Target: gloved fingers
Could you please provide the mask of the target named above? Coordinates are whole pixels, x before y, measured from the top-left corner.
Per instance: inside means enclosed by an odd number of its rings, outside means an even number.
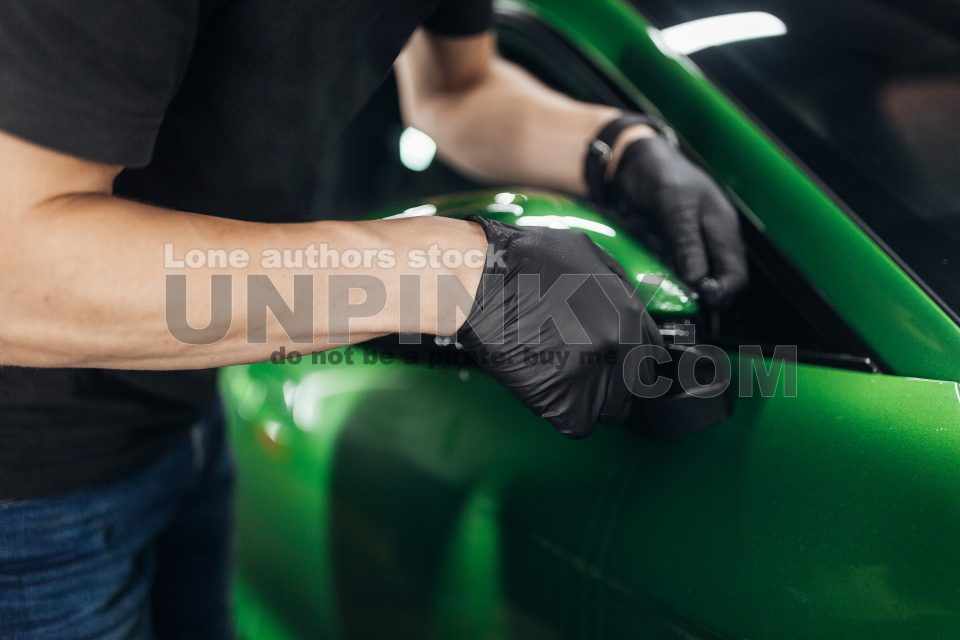
[[[654,365],[649,359],[643,361],[636,371],[626,369],[631,351],[639,345],[656,345],[663,346],[663,341],[658,327],[646,307],[647,299],[639,295],[636,281],[628,276],[622,265],[600,247],[590,241],[596,254],[610,270],[622,280],[622,288],[612,291],[601,285],[621,313],[631,314],[621,318],[621,326],[626,335],[621,335],[617,349],[618,353],[615,363],[611,364],[608,372],[605,396],[599,415],[601,419],[619,422],[626,418],[633,396],[629,390],[636,388],[638,378],[645,384],[651,384],[656,377]],[[628,304],[627,296],[633,297],[632,304]]]
[[[649,343],[657,346],[664,347],[665,344],[658,325],[649,312],[643,314],[643,321],[646,335],[649,336]]]
[[[703,230],[711,264],[710,278],[713,282],[704,283],[699,287],[701,295],[708,305],[715,306],[730,302],[748,283],[748,273],[745,247],[740,233],[738,216],[734,208],[714,184],[711,189],[705,194],[701,206],[705,208],[702,212]]]
[[[544,416],[550,421],[556,430],[567,438],[580,439],[590,436],[595,430],[597,420],[609,420],[621,417],[605,413],[607,397],[604,397],[602,403],[598,397],[603,388],[594,383],[573,384],[566,392],[565,405],[563,411],[559,412],[546,411]]]
[[[687,283],[692,285],[709,274],[709,260],[700,221],[698,195],[696,199],[687,193],[678,193],[674,190],[664,190],[657,199],[658,212],[670,246],[678,275]]]
[[[637,349],[647,350],[653,348],[664,348],[664,343],[658,327],[649,313],[643,310],[626,318],[626,322],[636,325],[626,330],[634,334],[641,330],[645,338],[640,344],[634,340],[622,341],[617,346],[617,360],[609,365],[605,396],[599,415],[603,419],[621,423],[628,416],[634,397],[632,390],[653,385],[657,378],[657,370],[654,358],[638,359],[633,351]]]
[[[650,300],[650,296],[643,295],[639,290],[639,283],[628,275],[620,264],[604,250],[595,244],[593,244],[595,252],[614,274],[618,276],[624,285],[623,294],[632,297],[638,315],[645,316],[655,326],[647,306]],[[614,291],[604,289],[615,305],[618,299]],[[639,343],[647,343],[646,332],[644,332],[644,339]],[[659,331],[655,331],[656,335],[659,338]],[[634,344],[639,342],[633,339]],[[645,325],[645,329],[650,328]]]
[[[601,419],[614,422],[622,422],[628,415],[632,398],[630,391],[635,385],[634,379],[638,373],[626,369],[629,353],[636,345],[622,343],[618,345],[616,361],[608,365],[607,380],[604,399],[599,415]]]
[[[646,344],[655,344],[663,347],[664,343],[659,328],[647,307],[650,298],[640,297],[637,292],[638,284],[634,279],[630,278],[621,265],[611,256],[597,245],[593,244],[595,250],[599,256],[610,269],[619,276],[636,300],[640,307],[638,315],[641,319],[644,339],[639,343]]]
[[[611,373],[603,409],[600,416],[620,422],[626,418],[635,399],[634,390],[651,387],[655,384],[659,375],[655,358],[649,356],[655,354],[657,350],[665,350],[664,342],[657,325],[649,313],[644,313],[634,320],[642,324],[647,340],[642,344],[620,344],[615,368]],[[637,353],[646,353],[648,357],[637,358]]]

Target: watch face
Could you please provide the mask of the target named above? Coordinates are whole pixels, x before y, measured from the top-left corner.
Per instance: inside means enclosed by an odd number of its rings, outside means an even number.
[[[609,160],[612,153],[610,145],[603,141],[598,139],[596,139],[591,142],[590,149],[591,153],[594,154],[604,161]]]
[[[612,155],[612,150],[609,144],[599,139],[594,139],[588,147],[584,170],[584,175],[589,199],[600,204],[604,203],[606,198],[606,177],[608,164]]]

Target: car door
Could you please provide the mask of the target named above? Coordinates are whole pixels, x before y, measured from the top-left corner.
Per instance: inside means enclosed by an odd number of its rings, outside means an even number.
[[[791,189],[757,191],[736,179],[755,156],[724,158],[687,124],[696,117],[727,117],[716,130],[737,129],[747,150],[762,144],[722,107],[720,116],[687,103],[674,121],[695,156],[703,157],[745,214],[754,280],[743,302],[721,314],[698,314],[679,285],[656,309],[661,319],[696,319],[700,341],[720,343],[730,352],[734,375],[732,416],[712,429],[675,441],[651,440],[639,425],[605,426],[587,441],[566,441],[465,361],[427,355],[408,363],[383,349],[355,349],[292,362],[231,368],[221,377],[238,465],[238,595],[240,632],[250,637],[488,637],[493,638],[946,637],[958,631],[957,551],[948,542],[960,534],[960,465],[960,394],[947,366],[916,357],[925,353],[960,354],[948,329],[922,330],[935,312],[909,305],[925,292],[902,281],[903,274],[843,216],[821,203],[826,197],[783,168],[779,180]],[[626,104],[638,98],[599,70],[612,64],[579,55],[585,36],[562,35],[545,25],[573,25],[576,3],[543,3],[543,21],[525,12],[500,12],[502,47],[545,80],[586,99]],[[362,115],[363,126],[383,125],[369,152],[351,157],[383,186],[362,190],[373,200],[410,199],[469,186],[435,160],[427,171],[413,172],[398,158],[402,135],[387,92],[383,109]],[[893,288],[848,292],[852,300],[837,300],[830,270],[808,268],[807,249],[785,240],[789,226],[775,216],[788,209],[830,236],[836,251],[876,258],[861,262],[870,277]],[[615,221],[563,198],[499,190],[455,200],[430,201],[442,214],[457,215],[515,207],[530,217],[554,214],[582,218],[617,231]],[[608,236],[594,227],[589,232],[630,270],[668,272],[640,239]],[[899,335],[867,312],[879,306],[877,296],[904,302]],[[593,13],[591,25],[616,42],[616,8]],[[680,91],[656,72],[657,57],[646,60],[662,112],[667,90]],[[343,202],[355,202],[345,173]]]

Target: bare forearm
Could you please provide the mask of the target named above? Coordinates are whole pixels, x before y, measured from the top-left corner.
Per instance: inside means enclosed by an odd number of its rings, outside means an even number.
[[[480,179],[540,186],[585,195],[583,164],[587,144],[603,126],[617,115],[620,110],[608,106],[579,102],[549,88],[521,68],[497,56],[493,38],[487,35],[458,39],[444,38],[417,33],[397,64],[401,103],[407,121],[436,138],[440,154],[460,169]],[[620,136],[610,167],[615,167],[621,149],[631,141],[655,133],[648,127],[639,124]]]
[[[583,193],[582,164],[577,160],[582,158],[588,138],[617,113],[609,107],[581,103],[550,90],[530,77],[525,71],[502,59],[496,59],[490,78],[464,96],[437,98],[424,126],[437,140],[440,153],[455,166],[481,179],[500,182],[506,181],[554,188],[573,193]]]
[[[423,268],[415,272],[422,280],[422,298],[415,318],[403,305],[400,281],[410,249],[425,250],[433,243],[465,251],[485,247],[482,232],[469,223],[438,218],[355,223],[329,222],[284,225],[248,223],[159,209],[97,193],[56,197],[37,206],[4,215],[0,226],[0,298],[5,302],[0,324],[0,364],[113,368],[168,369],[202,368],[263,359],[280,346],[307,352],[329,348],[347,339],[331,324],[331,276],[371,276],[383,285],[384,298],[380,310],[350,322],[350,343],[397,331],[434,333],[459,321],[439,317],[435,284],[440,277],[457,277],[472,294],[480,272],[468,269]],[[295,277],[311,277],[312,313],[309,327],[297,326],[293,337],[270,313],[261,314],[266,320],[262,342],[250,340],[247,307],[251,277],[265,276],[290,307],[294,307]],[[312,244],[337,252],[389,251],[398,258],[392,269],[373,261],[352,268],[341,264],[279,266],[265,263],[262,257],[279,250],[303,250]],[[169,321],[181,312],[191,327],[206,327],[218,313],[230,324],[216,340],[186,342]],[[250,258],[245,266],[216,264],[191,267],[179,264],[190,250],[204,256],[222,255],[225,251]],[[229,277],[229,298],[211,299],[211,282],[215,275]],[[180,303],[168,288],[172,276],[185,282],[186,298]]]

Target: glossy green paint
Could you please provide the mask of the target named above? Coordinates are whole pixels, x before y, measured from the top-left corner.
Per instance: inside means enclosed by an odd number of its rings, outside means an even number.
[[[226,369],[222,380],[239,468],[239,572],[244,597],[257,605],[242,608],[239,623],[253,637],[398,637],[599,638],[646,637],[857,638],[952,637],[960,631],[960,549],[951,543],[960,535],[960,399],[956,384],[799,366],[797,398],[788,397],[784,377],[771,397],[740,398],[729,422],[680,443],[654,443],[623,428],[605,427],[587,441],[565,441],[491,380],[473,370],[363,361],[363,349],[350,349],[353,365],[327,355],[327,364],[259,365]]]
[[[790,158],[701,74],[689,59],[669,53],[658,44],[656,30],[622,0],[531,0],[521,3],[567,36],[643,104],[651,105],[663,115],[731,193],[760,224],[766,235],[817,288],[827,301],[896,374],[960,381],[960,329],[890,257]]]

